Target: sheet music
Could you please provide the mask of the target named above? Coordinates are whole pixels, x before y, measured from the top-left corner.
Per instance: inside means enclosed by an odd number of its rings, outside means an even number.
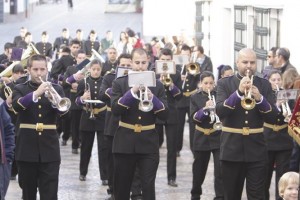
[[[140,85],[150,87],[156,87],[156,81],[155,72],[151,71],[130,71],[128,74],[128,83],[129,87],[133,87],[135,85]]]
[[[174,61],[170,61],[156,60],[155,65],[156,74],[176,74],[176,67]]]
[[[174,61],[176,65],[185,65],[189,63],[190,63],[189,58],[189,56],[187,55],[173,55],[173,61]]]
[[[299,91],[298,89],[290,89],[286,90],[281,90],[277,92],[277,100],[293,100],[297,99]]]

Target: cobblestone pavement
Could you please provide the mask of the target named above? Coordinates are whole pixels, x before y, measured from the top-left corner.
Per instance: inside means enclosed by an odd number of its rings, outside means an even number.
[[[127,27],[129,27],[138,32],[142,32],[142,15],[134,13],[124,14],[104,13],[104,0],[74,0],[74,8],[72,12],[67,9],[67,1],[65,0],[60,4],[47,4],[38,6],[34,8],[34,13],[27,19],[12,23],[0,24],[0,50],[6,41],[12,41],[14,36],[17,35],[21,26],[25,26],[33,35],[33,41],[39,41],[41,32],[47,30],[50,35],[50,42],[54,41],[55,37],[59,36],[62,28],[66,27],[70,29],[70,32],[74,37],[76,28],[82,28],[85,32],[84,38],[92,28],[98,32],[99,38],[102,38],[107,30],[112,30],[116,39],[118,38],[119,32]],[[61,152],[62,160],[60,172],[59,193],[58,192],[59,200],[104,200],[107,196],[106,191],[107,187],[101,185],[98,167],[97,152],[94,147],[92,157],[89,167],[89,172],[87,176],[87,180],[84,182],[79,181],[79,155],[75,155],[71,153],[70,140],[67,146],[61,146]],[[160,162],[156,180],[156,195],[158,200],[185,200],[190,199],[190,193],[192,181],[192,165],[193,159],[192,154],[189,149],[188,133],[184,133],[184,146],[180,156],[177,160],[177,179],[178,187],[174,188],[167,185],[166,164],[166,148],[164,144],[160,152]],[[213,177],[213,164],[211,160],[203,188],[203,194],[202,199],[207,200],[212,200],[214,196]],[[6,200],[16,200],[21,199],[21,191],[18,185],[17,181],[11,181],[7,195]],[[244,191],[243,200],[247,199]],[[274,197],[274,186],[271,190]],[[188,130],[187,126],[184,130]]]

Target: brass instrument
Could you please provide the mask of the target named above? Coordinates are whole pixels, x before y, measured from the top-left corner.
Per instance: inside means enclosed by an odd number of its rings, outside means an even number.
[[[68,111],[71,106],[71,102],[69,98],[63,97],[63,98],[59,95],[50,82],[46,82],[49,85],[49,87],[47,91],[46,89],[45,96],[51,102],[53,106],[59,110],[59,111],[64,112]],[[46,81],[43,81],[42,77],[39,77],[42,83],[43,83]]]
[[[285,117],[284,122],[287,122],[287,124],[290,120],[292,116],[292,113],[288,103],[288,99],[286,99],[286,100],[283,104],[286,110],[286,114]],[[285,95],[286,97],[288,96],[286,95]],[[285,91],[286,93],[286,90]]]
[[[10,87],[6,85],[8,84],[5,83],[5,81],[3,81],[4,89],[4,94],[6,98],[6,99],[10,96],[12,95],[12,91]]]
[[[140,97],[139,110],[143,111],[144,112],[148,112],[152,110],[153,108],[153,104],[148,98],[148,91],[147,93],[148,87],[144,86],[140,86],[140,90],[139,88],[140,93]]]
[[[210,120],[211,125],[214,121],[215,123],[213,125],[213,129],[217,130],[221,130],[222,128],[222,123],[219,118],[217,114],[216,113],[216,108],[215,110],[216,106],[215,97],[214,95],[211,95],[210,90],[208,90],[208,94],[209,100],[212,100],[214,105],[209,108],[211,121]]]
[[[93,49],[92,50],[92,55],[89,59],[85,59],[85,60],[81,62],[83,62],[86,60],[88,63],[84,66],[86,67],[84,67],[79,71],[83,74],[86,74],[89,68],[90,68],[90,64],[92,60],[97,59],[101,61],[103,64],[105,61],[99,53]]]
[[[92,103],[86,103],[86,111],[89,112],[90,112],[90,114],[89,119],[94,120],[96,119],[95,114],[94,116],[93,105]],[[89,83],[86,82],[86,77],[84,78],[85,84],[85,92],[88,91],[90,95],[91,98],[91,92]]]
[[[170,74],[163,74],[162,77],[162,81],[163,85],[168,86],[170,86],[173,82],[172,77],[171,79]]]
[[[251,97],[251,88],[253,84],[253,74],[251,77],[251,85],[248,91],[248,93],[246,89],[245,90],[245,95],[241,102],[241,105],[244,109],[249,110],[253,109],[254,108],[256,103],[254,98]],[[251,71],[247,70],[247,72],[246,76],[250,77],[249,76],[249,72]]]
[[[200,73],[200,64],[195,62],[191,63],[190,63],[186,65],[186,69],[187,73],[191,74],[192,75],[196,75]]]

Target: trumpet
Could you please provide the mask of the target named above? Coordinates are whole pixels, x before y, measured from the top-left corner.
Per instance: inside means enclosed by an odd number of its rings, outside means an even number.
[[[163,74],[162,77],[162,81],[163,85],[168,86],[170,86],[173,82],[172,77],[171,79],[170,74]]]
[[[94,116],[93,105],[92,103],[86,103],[86,108],[87,112],[91,112],[90,113],[89,119],[94,120],[96,119],[95,114]],[[90,95],[91,98],[91,95],[90,84],[86,82],[86,77],[84,78],[85,84],[85,91],[88,91]]]
[[[4,89],[4,94],[6,99],[10,96],[12,95],[12,91],[10,87],[4,82],[6,81],[3,81]]]
[[[209,107],[210,112],[210,116],[211,120],[210,123],[213,124],[211,123],[215,122],[213,125],[213,129],[217,130],[221,130],[222,128],[222,123],[219,118],[217,114],[216,115],[215,106],[216,108],[215,96],[213,95],[211,95],[210,90],[208,90],[208,94],[209,100],[212,100],[213,102],[213,107],[212,105],[210,109]]]
[[[50,82],[46,82],[49,86],[48,90],[46,90],[45,95],[46,99],[47,97],[50,102],[51,102],[53,106],[59,110],[59,111],[64,112],[68,111],[71,105],[71,102],[69,98],[64,97],[62,98],[53,87],[51,83]],[[45,81],[43,81],[42,77],[39,77],[42,83],[45,83]]]
[[[148,91],[147,93],[148,87],[144,86],[140,86],[140,90],[139,88],[140,93],[140,97],[139,110],[143,111],[144,112],[148,112],[152,110],[153,108],[153,104],[148,98]]]
[[[250,110],[254,108],[256,103],[254,98],[251,97],[251,88],[253,84],[253,74],[251,77],[251,86],[248,91],[248,93],[246,89],[245,90],[245,97],[242,99],[241,104],[242,107],[247,110]],[[250,77],[249,76],[249,72],[251,71],[247,70],[246,76]]]

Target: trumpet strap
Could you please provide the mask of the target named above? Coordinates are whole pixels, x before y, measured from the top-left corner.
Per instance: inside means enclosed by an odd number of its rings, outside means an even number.
[[[264,125],[263,126],[268,128],[273,129],[273,131],[277,132],[288,127],[288,124],[278,125],[274,124],[264,123]]]
[[[197,130],[201,132],[203,132],[204,135],[209,135],[217,130],[213,129],[214,128],[203,128],[197,125],[195,126],[196,130]]]
[[[120,121],[119,122],[119,126],[130,129],[134,130],[134,132],[139,133],[142,131],[152,130],[155,129],[155,124],[149,125],[134,124],[130,124]]]
[[[263,132],[263,128],[251,128],[251,129],[248,127],[244,127],[241,129],[226,127],[222,127],[222,130],[223,132],[236,133],[244,135],[254,134],[261,133]]]

